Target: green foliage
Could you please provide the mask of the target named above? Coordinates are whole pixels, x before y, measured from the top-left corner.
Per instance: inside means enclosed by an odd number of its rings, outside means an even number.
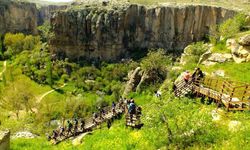
[[[7,86],[3,89],[1,89],[0,98],[0,106],[2,109],[6,109],[6,110],[15,112],[17,118],[19,118],[19,114],[20,110],[25,109],[27,113],[32,108],[34,100],[33,99],[35,98],[31,91],[29,90],[29,86],[31,86],[27,83],[22,83],[22,80],[17,80],[19,81],[12,82]]]
[[[219,29],[219,34],[225,38],[227,39],[233,36],[243,29],[243,27],[244,27],[246,23],[246,18],[245,20],[246,16],[244,14],[240,13],[241,14],[237,14],[234,18],[226,20],[225,22],[220,25],[218,31]]]
[[[235,81],[239,81],[243,82],[250,83],[250,75],[249,77],[250,71],[250,62],[243,63],[239,64],[232,62],[225,62],[227,63],[217,64],[208,67],[200,66],[202,70],[205,70],[210,74],[216,70],[224,70],[225,72],[226,77],[230,79],[231,80]]]
[[[221,40],[217,42],[216,45],[215,44],[212,50],[212,52],[225,53],[229,53],[232,51],[226,47],[226,40]]]
[[[3,46],[2,35],[0,33],[0,60],[3,59]]]
[[[43,25],[38,27],[38,30],[41,37],[41,41],[43,42],[47,42],[50,37],[54,35],[50,32],[51,27],[49,23],[50,22],[44,22],[44,24]]]
[[[10,33],[6,33],[4,39],[4,45],[7,50],[4,54],[6,58],[8,58],[21,52],[25,50],[32,50],[36,47],[39,47],[41,45],[40,41],[40,37],[36,36],[32,36],[32,35],[25,36],[24,34],[20,33],[14,34]]]
[[[184,54],[183,59],[185,63],[185,68],[190,69],[191,69],[195,66],[196,66],[199,61],[201,55],[207,51],[208,50],[208,46],[202,42],[196,42],[198,43],[194,43],[188,46],[185,50],[185,56]]]
[[[153,81],[154,85],[156,83],[162,82],[165,78],[167,74],[168,65],[169,66],[170,66],[172,61],[170,57],[166,56],[165,52],[163,49],[159,49],[157,50],[150,50],[147,55],[147,56],[142,59],[140,64],[143,71],[147,74],[149,78],[148,77],[149,82]]]
[[[48,84],[52,87],[53,83],[52,74],[52,63],[50,57],[48,57],[46,61],[47,61],[46,69],[47,75],[47,79],[46,80]]]

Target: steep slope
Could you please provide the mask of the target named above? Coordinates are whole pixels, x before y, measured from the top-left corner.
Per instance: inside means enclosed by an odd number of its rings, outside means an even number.
[[[73,59],[97,58],[103,60],[116,60],[125,56],[130,51],[134,51],[138,49],[159,48],[163,48],[167,50],[180,50],[192,42],[202,40],[209,32],[209,27],[218,24],[234,15],[236,11],[225,9],[220,7],[204,6],[194,6],[190,5],[182,6],[167,6],[149,7],[138,5],[124,5],[122,6],[100,7],[90,6],[86,6],[80,9],[72,9],[68,11],[64,11],[56,12],[51,19],[51,23],[53,26],[54,38],[50,40],[51,50],[55,53],[59,53]]]
[[[51,12],[53,12],[57,10],[62,10],[67,8],[67,6],[65,5],[58,5],[60,6],[54,5],[47,5],[39,6],[34,3],[20,2],[2,0],[1,2],[0,0],[0,34],[3,34],[7,32],[11,32],[13,33],[20,32],[28,34],[37,34],[37,26],[42,25],[45,21],[49,21],[51,17]]]

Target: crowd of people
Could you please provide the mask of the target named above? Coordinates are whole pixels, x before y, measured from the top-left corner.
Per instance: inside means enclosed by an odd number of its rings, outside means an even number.
[[[119,101],[117,103],[113,102],[112,103],[111,108],[109,107],[100,107],[98,108],[98,112],[94,112],[93,114],[92,121],[92,125],[95,126],[106,121],[107,123],[107,127],[110,128],[114,118],[121,118],[122,113],[125,113],[129,115],[131,119],[131,123],[133,115],[140,115],[141,113],[141,107],[136,106],[134,99],[129,99],[123,98],[121,97]],[[66,126],[59,126],[57,129],[53,130],[51,135],[48,134],[47,137],[49,141],[51,140],[55,143],[62,140],[67,138],[68,137],[75,136],[79,134],[79,133],[83,133],[87,131],[91,130],[91,127],[87,127],[86,128],[84,119],[80,119],[74,118],[74,119],[66,121]],[[109,114],[109,118],[108,116],[107,114]]]
[[[67,126],[59,126],[57,129],[53,130],[51,135],[47,135],[48,141],[53,140],[55,142],[56,142],[61,139],[63,139],[70,136],[74,135],[75,137],[78,133],[83,132],[87,131],[86,130],[85,127],[84,129],[85,123],[83,119],[78,119],[76,118],[72,120],[67,120],[66,125]]]

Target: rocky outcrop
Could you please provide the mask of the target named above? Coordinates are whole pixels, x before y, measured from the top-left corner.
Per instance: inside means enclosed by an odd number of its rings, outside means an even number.
[[[28,34],[37,34],[37,27],[38,25],[42,25],[46,20],[49,21],[51,16],[51,13],[58,10],[66,9],[68,7],[66,6],[59,6],[51,5],[38,7],[36,4],[32,3],[23,2],[19,2],[8,0],[0,0],[0,34],[3,34],[7,32],[11,32],[13,33],[20,32]]]
[[[38,136],[28,131],[21,131],[16,133],[12,136],[13,139],[18,138],[35,138]]]
[[[97,58],[103,60],[118,60],[122,57],[125,57],[128,52],[135,51],[139,49],[159,48],[163,48],[167,50],[181,50],[186,46],[192,42],[202,40],[209,32],[209,27],[219,23],[233,16],[236,12],[219,7],[205,6],[161,6],[150,8],[139,5],[125,5],[123,6],[112,6],[98,8],[94,7],[86,7],[79,9],[73,9],[66,11],[62,11],[54,13],[51,22],[55,36],[50,42],[50,47],[52,52],[65,55],[71,59]]]
[[[201,63],[207,66],[213,65],[217,63],[221,63],[228,62],[232,61],[232,54],[228,53],[212,53],[209,58]]]
[[[0,134],[0,150],[9,150],[10,148],[10,132],[8,131],[1,131]]]
[[[129,93],[130,92],[135,91],[137,87],[138,84],[140,83],[142,76],[140,73],[141,69],[142,68],[138,67],[137,68],[129,73],[128,76],[129,79],[125,87],[124,94],[123,92],[123,97],[126,97]]]
[[[7,32],[11,32],[15,33],[16,32],[31,33],[36,34],[37,32],[37,28],[36,30],[37,25],[37,21],[38,11],[35,4],[29,3],[19,2],[7,1],[3,0],[5,1],[0,1],[0,34],[6,33]]]
[[[239,38],[239,42],[238,43],[236,39],[228,39],[226,43],[227,48],[230,49],[233,56],[233,58],[236,63],[249,62],[250,60],[250,36],[249,34],[244,36],[243,36]]]
[[[250,46],[250,34],[246,35],[240,38],[239,43],[240,45],[245,46]]]
[[[52,18],[52,13],[57,11],[60,10],[64,10],[68,8],[68,6],[66,5],[44,5],[46,6],[41,6],[39,9],[38,17],[39,21],[38,19],[38,25],[42,25],[45,21],[48,21],[49,23],[51,16]]]

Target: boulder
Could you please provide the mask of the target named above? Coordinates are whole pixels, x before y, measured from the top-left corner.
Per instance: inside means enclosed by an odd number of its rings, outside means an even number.
[[[239,40],[239,44],[243,46],[250,46],[250,34],[246,35],[240,38]]]
[[[246,58],[242,58],[237,56],[233,54],[233,58],[234,62],[239,63],[245,62],[246,60]]]
[[[0,150],[9,150],[10,148],[10,131],[0,131]]]
[[[16,139],[14,138],[35,138],[38,136],[34,134],[29,131],[21,131],[16,133],[10,138]]]
[[[211,66],[217,64],[217,62],[213,62],[209,61],[205,60],[207,61],[203,61],[202,64],[206,66]]]
[[[232,61],[232,55],[228,53],[212,53],[211,56],[206,60],[208,61],[222,63]]]
[[[226,47],[231,50],[232,55],[233,54],[237,53],[240,46],[235,39],[228,39],[226,42]]]
[[[248,57],[249,54],[250,56],[250,47],[248,46],[243,46],[245,47],[241,46],[240,46],[238,50],[238,53],[237,54],[242,57],[244,58]]]
[[[200,58],[198,64],[200,64],[206,60],[212,55],[211,48],[210,49],[200,56]]]
[[[215,76],[224,77],[225,75],[225,71],[223,70],[217,70],[211,74],[213,75],[211,76]]]
[[[233,59],[236,63],[249,62],[250,60],[250,47],[248,42],[250,35],[246,35],[242,37],[241,37],[238,43],[235,39],[228,39],[226,43],[227,48],[231,50],[232,55]]]
[[[130,93],[128,92],[135,91],[138,84],[140,83],[142,75],[140,73],[141,69],[142,68],[138,67],[136,69],[129,73],[128,78],[129,76],[129,79],[125,87],[124,94],[123,92],[123,97],[125,97]]]

